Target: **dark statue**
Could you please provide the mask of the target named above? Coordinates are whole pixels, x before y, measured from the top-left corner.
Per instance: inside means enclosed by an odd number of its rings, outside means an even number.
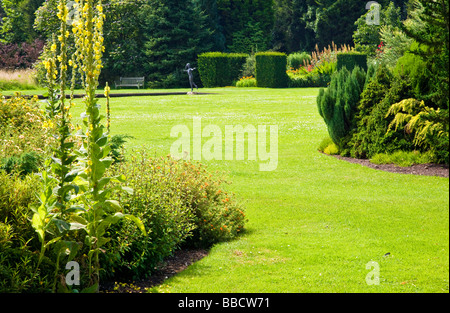
[[[197,68],[191,68],[191,67],[190,63],[187,63],[184,71],[186,71],[187,72],[189,76],[189,80],[191,88],[191,92],[193,92],[193,90],[194,86],[197,90],[198,92],[198,88],[197,86],[194,82],[193,77],[193,71]]]

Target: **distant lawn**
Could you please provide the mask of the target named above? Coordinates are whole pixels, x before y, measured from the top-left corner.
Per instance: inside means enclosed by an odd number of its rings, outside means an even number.
[[[176,138],[169,137],[172,126],[185,124],[192,131],[193,117],[202,117],[202,127],[211,124],[218,125],[223,132],[226,125],[278,125],[279,166],[273,172],[260,172],[257,160],[230,161],[204,161],[211,170],[227,171],[233,184],[229,187],[245,205],[249,220],[246,233],[237,240],[214,246],[208,256],[153,290],[161,292],[415,292],[449,292],[449,178],[427,177],[387,173],[352,164],[318,153],[316,148],[327,134],[326,126],[317,112],[315,99],[319,89],[250,89],[224,88],[199,91],[219,93],[215,95],[114,98],[111,103],[112,134],[127,134],[136,137],[127,144],[128,153],[142,145],[159,155],[167,155]],[[366,269],[366,263],[376,260],[380,267],[380,285],[368,285],[365,280],[371,269]],[[72,112],[77,117],[83,109],[78,105]]]

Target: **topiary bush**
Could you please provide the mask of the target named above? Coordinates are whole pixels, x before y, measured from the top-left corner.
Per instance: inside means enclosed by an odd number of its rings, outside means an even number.
[[[275,88],[284,88],[288,86],[288,77],[286,72],[287,62],[287,57],[285,53],[273,52],[260,52],[255,55],[256,59],[256,79],[258,83],[258,87]]]
[[[348,52],[344,53],[338,53],[337,56],[337,70],[339,70],[346,66],[347,70],[351,71],[357,66],[361,68],[362,70],[367,71],[368,68],[367,63],[367,56],[368,55],[359,53],[353,52]]]
[[[203,86],[209,88],[231,86],[233,82],[238,80],[244,64],[249,56],[246,54],[214,52],[213,52],[209,52],[198,55],[198,69]]]

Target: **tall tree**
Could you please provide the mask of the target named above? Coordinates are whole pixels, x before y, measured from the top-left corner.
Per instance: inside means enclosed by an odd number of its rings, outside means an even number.
[[[236,47],[242,47],[239,43],[245,35],[251,32],[261,32],[265,35],[263,47],[269,47],[271,40],[271,34],[274,23],[274,0],[217,0],[218,10],[221,25],[223,28],[223,33],[225,37],[226,49],[231,50],[234,52],[246,52],[236,50]]]
[[[410,20],[404,23],[403,31],[410,37],[414,39],[418,44],[415,49],[413,48],[412,53],[419,55],[427,63],[427,68],[430,72],[430,94],[425,98],[429,98],[434,105],[440,108],[449,110],[449,0],[413,0],[412,4],[414,9],[411,13]]]
[[[218,8],[217,0],[194,0],[194,3],[199,6],[200,10],[205,14],[206,18],[206,24],[208,28],[212,31],[213,45],[212,50],[221,52],[225,51],[225,42],[224,27],[222,26],[221,19]]]
[[[100,80],[105,81],[122,76],[144,76],[144,70],[142,66],[146,61],[144,50],[144,45],[145,41],[144,34],[144,25],[145,17],[140,12],[142,7],[148,1],[144,0],[109,0],[104,4],[105,8],[104,11],[107,17],[104,26],[105,41],[104,66]]]
[[[7,43],[15,43],[30,42],[37,38],[38,35],[33,27],[35,18],[35,12],[44,1],[45,0],[1,0],[1,10],[4,12],[0,12],[0,42]]]
[[[187,62],[195,66],[197,55],[210,50],[212,46],[211,39],[211,31],[206,28],[206,20],[204,15],[191,0],[149,0],[147,4],[143,6],[141,12],[145,17],[145,49],[146,61],[143,65],[149,81],[153,87],[161,87],[166,88],[188,86],[187,76],[183,71]]]
[[[274,11],[274,19],[275,17],[273,32],[273,47],[275,50],[290,53],[298,51],[311,51],[314,49],[315,41],[315,35],[313,27],[309,27],[315,23],[315,12],[317,7],[313,5],[308,5],[306,1],[302,0],[275,0]]]

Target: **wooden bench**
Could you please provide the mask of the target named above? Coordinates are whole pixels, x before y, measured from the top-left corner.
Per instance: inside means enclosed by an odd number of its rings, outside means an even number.
[[[144,87],[144,83],[145,79],[144,77],[120,77],[120,80],[115,82],[115,87],[136,87],[139,89],[140,87]]]

